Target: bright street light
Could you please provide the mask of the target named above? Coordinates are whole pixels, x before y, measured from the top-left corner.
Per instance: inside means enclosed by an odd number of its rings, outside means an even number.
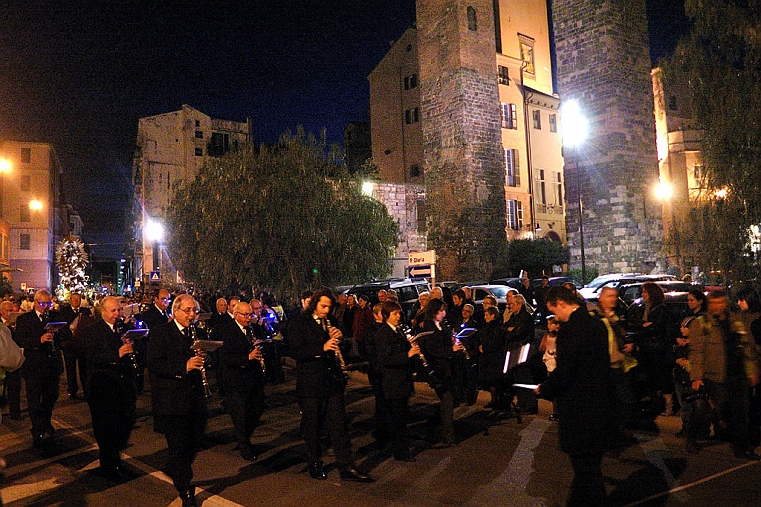
[[[10,161],[6,159],[2,158],[0,158],[0,173],[7,173],[11,171],[12,167],[12,165]]]
[[[576,147],[583,143],[587,138],[589,133],[589,123],[586,117],[582,113],[579,103],[573,99],[563,103],[560,109],[563,132],[563,145],[570,147]]]
[[[33,199],[29,201],[29,209],[33,211],[38,211],[43,209],[43,202],[37,199]]]
[[[655,190],[655,194],[656,198],[662,201],[668,201],[672,198],[673,194],[673,190],[672,185],[664,181],[660,181],[656,186]]]
[[[145,234],[147,239],[152,242],[159,242],[163,239],[164,233],[164,229],[162,224],[158,222],[152,220],[148,220],[145,227]]]

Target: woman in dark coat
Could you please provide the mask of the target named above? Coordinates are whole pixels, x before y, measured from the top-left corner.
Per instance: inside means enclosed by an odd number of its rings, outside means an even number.
[[[666,409],[671,410],[671,401],[673,390],[672,361],[672,348],[677,334],[669,329],[669,318],[667,309],[664,304],[664,294],[662,288],[654,282],[645,282],[642,286],[642,297],[645,304],[643,317],[641,323],[636,330],[635,341],[639,348],[640,354],[640,365],[645,371],[647,376],[648,394],[651,400],[651,412],[654,416]]]
[[[383,302],[381,313],[385,324],[375,333],[374,340],[377,357],[377,364],[381,380],[381,389],[387,408],[387,426],[390,430],[392,451],[396,460],[405,461],[415,461],[410,452],[407,434],[407,423],[406,418],[409,397],[414,391],[412,364],[411,358],[419,355],[420,349],[416,344],[413,348],[399,327],[402,317],[400,304],[392,301]]]
[[[455,445],[453,418],[454,404],[454,386],[451,363],[455,352],[465,350],[461,344],[453,342],[451,330],[444,323],[447,309],[446,305],[441,299],[431,299],[426,308],[426,315],[423,330],[418,336],[418,344],[432,371],[428,379],[440,400],[440,409],[442,424],[442,446],[450,447]]]
[[[488,389],[491,395],[491,400],[484,408],[494,408],[499,407],[499,398],[501,390],[506,352],[506,341],[503,327],[499,320],[499,310],[495,307],[489,307],[484,310],[485,323],[479,331],[480,341],[479,350],[480,354],[479,371],[479,381],[482,386]]]

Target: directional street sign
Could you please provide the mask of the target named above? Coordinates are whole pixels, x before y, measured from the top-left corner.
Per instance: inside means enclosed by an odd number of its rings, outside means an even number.
[[[426,265],[410,266],[408,268],[409,278],[415,279],[416,278],[424,278],[432,276],[432,266],[430,264]]]
[[[408,255],[408,266],[419,266],[435,264],[436,261],[435,256],[435,250],[428,250],[430,251],[418,252],[410,252]]]

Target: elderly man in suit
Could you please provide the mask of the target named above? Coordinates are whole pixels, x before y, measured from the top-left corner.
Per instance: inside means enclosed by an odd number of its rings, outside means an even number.
[[[253,461],[257,459],[250,438],[264,410],[264,374],[261,367],[262,355],[261,350],[254,344],[258,337],[251,326],[252,308],[248,303],[239,302],[233,312],[235,321],[214,332],[215,338],[220,339],[225,343],[220,349],[224,376],[226,409],[232,420],[241,455],[245,459]]]
[[[87,362],[89,366],[88,391],[88,402],[93,424],[93,432],[99,447],[99,460],[102,473],[108,478],[114,480],[123,480],[131,477],[120,458],[120,451],[127,443],[136,418],[136,405],[137,393],[135,383],[135,367],[132,343],[123,343],[120,331],[116,326],[121,313],[121,303],[114,297],[109,296],[103,299],[100,306],[101,319],[84,329],[84,340]]]
[[[337,360],[342,332],[329,321],[329,314],[335,299],[330,289],[321,289],[313,293],[306,308],[288,327],[292,357],[297,361],[296,379],[296,392],[302,416],[301,428],[305,439],[309,462],[309,471],[312,479],[327,479],[321,459],[322,451],[320,443],[322,427],[326,424],[342,479],[359,482],[371,482],[372,478],[354,469],[344,398],[345,381],[341,367]]]
[[[52,437],[56,433],[51,423],[52,412],[59,395],[59,381],[63,368],[62,360],[57,337],[47,326],[48,322],[60,322],[61,318],[58,312],[51,310],[53,305],[50,293],[45,289],[35,292],[33,310],[18,316],[16,324],[16,335],[20,345],[24,350],[26,360],[22,368],[22,376],[25,380],[28,406],[32,427],[33,443],[35,447],[43,447],[45,433]]]
[[[192,465],[203,438],[207,416],[201,372],[205,359],[196,355],[192,348],[193,340],[189,328],[197,311],[196,300],[188,294],[181,294],[175,299],[172,307],[174,319],[150,329],[147,366],[152,378],[152,393],[154,400],[154,418],[159,420],[167,441],[169,454],[165,470],[172,479],[184,507],[197,505],[191,483],[193,474]]]

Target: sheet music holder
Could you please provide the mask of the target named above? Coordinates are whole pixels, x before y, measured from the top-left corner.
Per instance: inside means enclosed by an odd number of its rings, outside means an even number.
[[[44,329],[47,334],[47,332],[51,333],[55,333],[67,326],[69,325],[65,322],[48,322],[45,327]]]
[[[148,334],[149,330],[145,329],[132,329],[134,330],[129,330],[122,334],[121,338],[123,342],[128,341],[132,343],[136,340],[144,338]]]
[[[540,385],[516,383],[511,385],[514,387],[521,388],[523,388],[533,390],[537,388]]]
[[[190,348],[194,350],[198,350],[204,352],[211,352],[223,345],[223,341],[205,340],[196,340]]]

